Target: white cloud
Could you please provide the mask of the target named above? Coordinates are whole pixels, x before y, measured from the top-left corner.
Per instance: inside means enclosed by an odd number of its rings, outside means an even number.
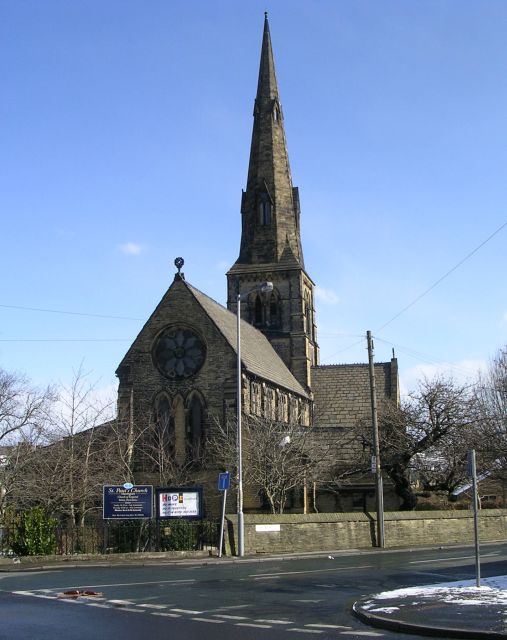
[[[477,360],[469,359],[453,363],[445,362],[429,364],[420,364],[404,371],[400,376],[400,387],[401,395],[405,396],[411,391],[415,390],[424,378],[431,379],[439,375],[450,377],[459,383],[464,383],[471,382],[476,379],[479,371],[484,371],[487,367],[488,363],[483,360]]]
[[[316,298],[320,301],[326,304],[336,304],[340,301],[339,297],[332,289],[328,289],[320,286],[315,286],[315,292]]]
[[[120,251],[127,255],[138,255],[143,251],[143,247],[139,244],[132,242],[128,242],[119,246]]]

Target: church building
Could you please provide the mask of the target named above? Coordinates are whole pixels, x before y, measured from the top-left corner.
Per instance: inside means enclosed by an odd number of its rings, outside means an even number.
[[[246,187],[241,196],[241,237],[238,257],[227,273],[227,309],[194,287],[183,275],[183,258],[177,258],[175,278],[118,366],[118,413],[126,426],[151,424],[166,431],[174,466],[186,469],[188,480],[205,483],[196,463],[217,420],[224,421],[229,413],[235,411],[237,395],[237,313],[241,318],[241,403],[243,415],[275,420],[281,423],[297,423],[334,444],[335,454],[345,462],[362,450],[360,441],[351,437],[360,422],[371,419],[368,364],[320,365],[315,310],[314,283],[305,268],[301,238],[299,191],[292,183],[284,126],[284,117],[276,76],[267,14],[264,23],[259,74],[253,114],[254,120]],[[397,401],[399,393],[397,363],[394,357],[390,362],[375,364],[379,405],[388,398]],[[344,511],[366,505],[368,495],[373,495],[373,482],[370,487],[349,485],[339,502]],[[336,510],[336,502],[324,496],[321,500],[320,510]]]

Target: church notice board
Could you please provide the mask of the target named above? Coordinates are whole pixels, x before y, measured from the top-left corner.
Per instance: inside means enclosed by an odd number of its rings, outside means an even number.
[[[156,515],[157,519],[203,519],[202,500],[202,487],[170,487],[168,488],[156,488]]]
[[[123,485],[103,485],[103,519],[151,519],[153,516],[153,487],[150,485],[132,485],[130,482]]]

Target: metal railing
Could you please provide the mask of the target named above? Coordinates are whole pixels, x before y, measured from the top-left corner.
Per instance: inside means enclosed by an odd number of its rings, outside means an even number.
[[[54,555],[92,554],[136,553],[165,551],[192,551],[217,549],[219,538],[219,522],[215,520],[190,521],[184,520],[158,521],[152,520],[106,520],[86,524],[82,526],[57,526],[54,531],[55,536]],[[10,527],[0,527],[0,555],[13,555],[11,544],[12,537]]]

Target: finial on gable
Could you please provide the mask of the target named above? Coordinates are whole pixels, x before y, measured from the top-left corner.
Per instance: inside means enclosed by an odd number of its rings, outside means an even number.
[[[174,261],[174,265],[177,267],[178,271],[175,275],[175,279],[185,279],[184,273],[181,272],[181,268],[183,267],[184,263],[184,259],[181,257],[177,257]]]

